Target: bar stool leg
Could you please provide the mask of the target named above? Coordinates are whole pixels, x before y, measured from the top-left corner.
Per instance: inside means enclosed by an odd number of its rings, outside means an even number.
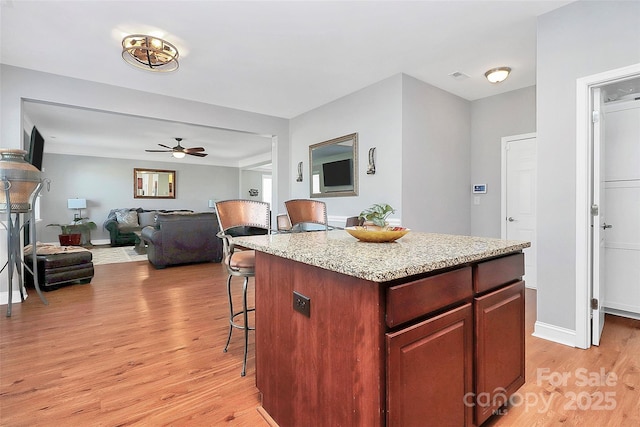
[[[248,318],[247,295],[248,277],[245,276],[243,284],[243,302],[244,334],[244,341],[245,339],[244,348],[244,355],[243,368],[241,374],[244,377],[246,374],[246,370],[248,347],[248,343],[249,327]]]
[[[234,319],[234,314],[232,297],[231,288],[231,281],[233,276],[229,275],[227,283],[227,291],[229,303],[230,316],[229,319],[229,327],[228,338],[225,346],[223,352],[227,353],[229,343],[231,339],[232,333],[234,326],[233,327]]]

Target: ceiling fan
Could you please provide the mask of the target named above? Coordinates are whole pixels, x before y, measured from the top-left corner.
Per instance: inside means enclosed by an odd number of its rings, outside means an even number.
[[[205,153],[201,153],[204,151],[204,147],[183,148],[180,144],[183,138],[177,138],[176,136],[175,140],[177,141],[177,146],[171,147],[161,144],[157,144],[160,146],[166,148],[166,150],[144,150],[147,152],[171,152],[173,156],[177,158],[183,158],[186,154],[199,157],[204,157],[208,155]]]

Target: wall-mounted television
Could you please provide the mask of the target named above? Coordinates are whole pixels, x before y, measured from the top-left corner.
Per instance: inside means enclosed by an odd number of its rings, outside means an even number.
[[[346,159],[342,160],[324,163],[322,166],[323,170],[323,178],[324,186],[327,187],[343,186],[352,185],[352,159]]]
[[[30,140],[30,146],[27,154],[25,160],[40,170],[42,170],[42,166],[44,143],[44,139],[36,127],[34,126],[31,133]]]

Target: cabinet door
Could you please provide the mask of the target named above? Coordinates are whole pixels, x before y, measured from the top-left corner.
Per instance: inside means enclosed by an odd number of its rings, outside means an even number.
[[[489,418],[493,412],[505,403],[509,396],[515,392],[525,381],[524,292],[524,282],[520,281],[496,291],[475,299],[475,319],[476,385],[476,407],[475,414],[477,426],[481,424]]]
[[[386,334],[387,348],[387,426],[410,426],[445,425],[458,426],[471,425],[473,416],[473,398],[469,397],[472,391],[473,347],[473,313],[471,303],[465,305],[396,332]]]

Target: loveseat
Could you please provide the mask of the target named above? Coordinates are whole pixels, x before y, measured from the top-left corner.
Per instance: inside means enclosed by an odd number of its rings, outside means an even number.
[[[104,229],[109,231],[111,246],[133,246],[136,242],[136,236],[135,231],[139,232],[146,226],[154,226],[157,213],[180,212],[193,212],[189,210],[179,210],[175,211],[161,210],[145,210],[141,208],[120,208],[111,210],[107,218],[103,224]]]
[[[143,227],[141,234],[142,238],[147,244],[147,254],[149,262],[157,268],[163,268],[170,265],[204,262],[220,262],[222,258],[222,241],[217,236],[219,229],[216,213],[211,212],[202,213],[158,213],[155,225]]]

